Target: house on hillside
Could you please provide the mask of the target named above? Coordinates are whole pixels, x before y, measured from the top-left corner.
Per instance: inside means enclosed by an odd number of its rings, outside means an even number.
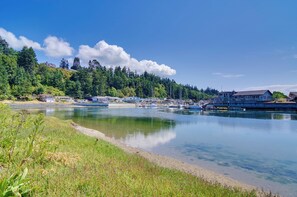
[[[294,101],[297,102],[297,92],[291,92],[290,91],[289,96],[290,101]]]
[[[108,103],[108,98],[103,96],[95,96],[91,98],[92,102],[101,103]]]
[[[74,102],[74,99],[72,97],[66,96],[56,96],[55,99],[57,102],[71,102],[69,103]]]
[[[254,90],[252,91],[243,91],[237,92],[232,96],[234,100],[234,102],[239,103],[248,103],[265,102],[269,102],[273,100],[272,93],[268,90]]]
[[[127,97],[123,99],[123,102],[132,103],[136,103],[141,102],[141,98],[137,97]]]

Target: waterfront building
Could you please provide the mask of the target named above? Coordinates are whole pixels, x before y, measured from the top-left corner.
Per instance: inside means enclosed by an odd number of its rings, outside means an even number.
[[[297,102],[297,92],[291,92],[290,91],[289,96],[290,101],[294,101]]]
[[[233,97],[235,102],[238,103],[249,103],[264,102],[268,102],[273,101],[272,93],[268,90],[256,90],[254,91],[243,91],[237,92],[231,97]]]
[[[252,91],[241,91],[237,92],[233,91],[228,91],[220,92],[218,96],[219,97],[214,98],[213,101],[214,104],[228,104],[226,105],[233,103],[254,103],[265,102],[269,102],[273,100],[272,93],[268,90],[256,90]]]
[[[45,94],[41,94],[38,96],[38,100],[43,101],[41,102],[46,102],[50,103],[55,102],[55,98],[51,95]]]
[[[57,102],[74,102],[74,99],[72,97],[66,96],[56,96],[55,99]]]

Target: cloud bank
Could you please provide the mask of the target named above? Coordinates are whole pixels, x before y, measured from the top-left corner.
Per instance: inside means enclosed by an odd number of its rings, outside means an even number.
[[[45,46],[44,50],[46,55],[50,57],[58,57],[71,56],[73,53],[74,49],[72,48],[68,42],[63,41],[63,40],[58,38],[54,36],[48,36],[44,41],[44,46]]]
[[[158,64],[157,62],[150,60],[141,60],[139,61],[126,52],[122,47],[115,45],[110,45],[103,40],[99,42],[93,47],[86,45],[81,45],[79,48],[78,56],[83,62],[87,62],[89,60],[96,59],[103,65],[108,67],[119,66],[125,66],[131,69],[129,70],[135,71],[139,73],[143,73],[145,71],[161,76],[168,76],[176,74],[175,70],[164,64]]]
[[[97,59],[103,66],[111,67],[118,66],[130,68],[131,71],[135,71],[138,73],[142,73],[146,71],[150,73],[153,73],[159,76],[168,76],[175,75],[176,71],[170,67],[164,64],[158,64],[157,62],[150,60],[138,60],[134,58],[129,54],[121,47],[116,45],[110,45],[102,40],[97,43],[93,48],[87,45],[80,45],[77,56],[81,59],[83,65],[87,65],[89,60]],[[49,36],[44,39],[43,46],[39,43],[22,36],[17,37],[13,33],[6,30],[0,27],[0,36],[7,41],[10,46],[11,47],[19,51],[23,46],[31,47],[36,50],[43,51],[46,56],[55,58],[68,57],[68,59],[73,59],[74,51],[70,44],[62,39],[55,36]]]

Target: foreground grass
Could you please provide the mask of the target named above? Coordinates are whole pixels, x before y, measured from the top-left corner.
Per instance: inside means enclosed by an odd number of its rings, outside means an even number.
[[[46,117],[43,130],[40,134],[42,141],[42,145],[46,144],[47,149],[41,149],[45,152],[40,156],[38,160],[27,159],[25,167],[29,168],[27,178],[29,181],[27,187],[31,189],[29,195],[36,196],[257,196],[254,192],[245,192],[235,189],[225,188],[219,185],[214,185],[193,176],[177,171],[159,167],[136,155],[131,155],[108,143],[77,133],[71,126],[69,121],[64,121],[51,117]],[[10,169],[10,173],[18,169]],[[6,177],[2,176],[0,180],[1,181]],[[8,165],[2,164],[2,166],[10,166]],[[11,168],[17,168],[12,166]]]

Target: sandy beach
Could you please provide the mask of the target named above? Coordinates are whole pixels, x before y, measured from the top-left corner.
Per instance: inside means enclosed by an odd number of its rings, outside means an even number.
[[[74,123],[73,122],[73,127],[79,132],[88,136],[94,137],[98,139],[106,141],[114,145],[123,150],[127,153],[132,154],[136,154],[141,156],[153,163],[154,163],[162,167],[179,170],[201,178],[211,183],[218,183],[226,187],[238,188],[249,191],[253,190],[257,190],[258,196],[264,196],[263,192],[262,192],[257,188],[253,186],[240,182],[225,176],[206,169],[202,168],[198,166],[189,164],[172,158],[151,153],[144,151],[140,149],[128,146],[116,140],[106,136],[99,131],[83,127]]]

